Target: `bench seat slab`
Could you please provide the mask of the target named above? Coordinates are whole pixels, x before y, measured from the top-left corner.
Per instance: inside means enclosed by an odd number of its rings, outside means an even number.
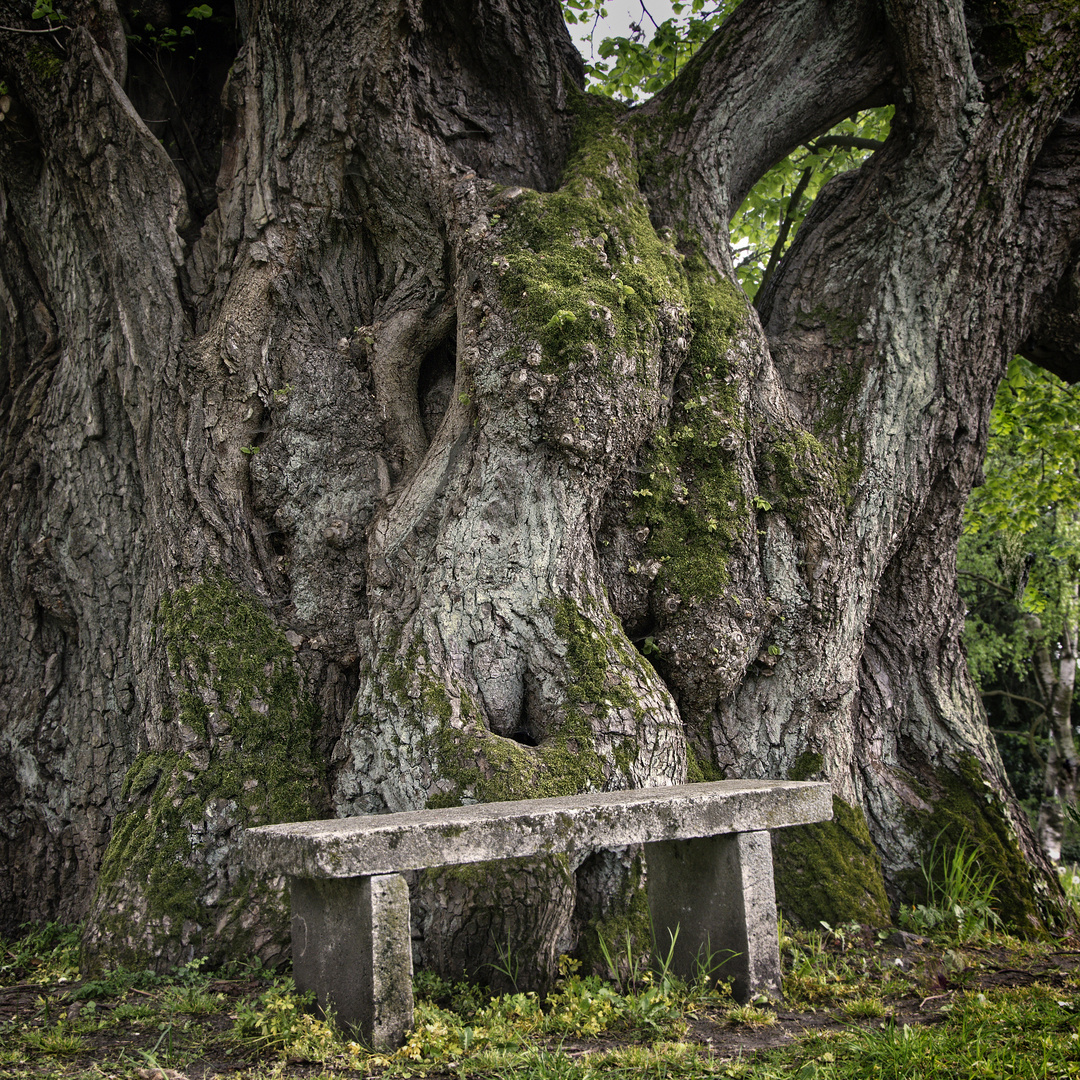
[[[824,783],[740,780],[711,782],[429,810],[263,826],[245,831],[245,858],[251,867],[262,872],[309,878],[336,878],[395,873],[501,859],[625,846],[642,843],[765,830],[826,820],[832,816],[831,789]]]
[[[378,1049],[399,1047],[413,1023],[412,962],[408,884],[402,875],[392,874],[338,879],[290,878],[294,978],[299,991],[314,990],[322,1011],[331,1012],[342,1026],[353,1029]]]
[[[696,975],[698,962],[721,966],[713,976],[732,980],[732,991],[737,1001],[745,1002],[761,994],[777,1000],[782,994],[770,835],[765,830],[712,837],[645,844],[648,879],[648,899],[659,957],[666,957],[673,935],[672,972],[692,982]]]

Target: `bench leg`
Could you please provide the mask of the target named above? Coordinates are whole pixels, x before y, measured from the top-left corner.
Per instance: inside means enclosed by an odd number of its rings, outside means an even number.
[[[777,918],[769,831],[757,831],[690,840],[646,843],[648,895],[658,954],[666,957],[672,934],[678,928],[673,958],[673,972],[687,979],[695,976],[695,960],[711,951],[713,963],[724,963],[717,977],[732,980],[734,997],[743,1002],[762,993],[779,999],[781,987]]]
[[[321,1008],[330,1010],[343,1027],[353,1028],[374,1048],[394,1048],[402,1043],[413,1021],[412,968],[408,886],[402,875],[387,875],[327,880],[290,877],[294,978],[299,991],[314,990]]]

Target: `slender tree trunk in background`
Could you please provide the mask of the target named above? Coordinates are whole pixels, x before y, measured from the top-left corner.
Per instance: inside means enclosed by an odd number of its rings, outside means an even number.
[[[0,594],[0,906],[5,930],[27,919],[88,917],[87,962],[130,956],[161,965],[196,954],[280,956],[286,943],[279,891],[247,877],[237,856],[242,828],[267,821],[672,782],[705,776],[828,778],[838,820],[785,837],[776,850],[781,901],[795,917],[887,919],[935,835],[968,833],[1009,888],[1007,917],[1021,924],[1049,917],[1054,877],[1010,792],[962,655],[954,559],[962,507],[985,448],[988,411],[1007,357],[1024,342],[1070,372],[1080,338],[1068,287],[1080,241],[1080,33],[1070,10],[1008,3],[967,17],[960,2],[748,0],[666,91],[633,112],[582,95],[580,66],[554,0],[256,2],[197,32],[204,49],[191,67],[129,48],[120,12],[109,1],[74,4],[55,36],[1,33],[10,107],[0,127],[1,498],[5,509]],[[555,954],[598,918],[633,918],[640,865],[631,854],[427,879],[419,885],[420,956],[448,971],[484,963],[495,941]],[[887,146],[824,192],[754,310],[735,285],[724,226],[756,178],[786,152],[862,106],[897,103]],[[0,0],[0,25],[28,25],[22,5]]]
[[[1043,635],[1035,655],[1035,675],[1044,699],[1048,704],[1045,710],[1050,737],[1045,769],[1043,791],[1036,829],[1040,844],[1047,858],[1055,863],[1060,862],[1066,818],[1063,807],[1076,807],[1077,787],[1080,777],[1080,757],[1077,753],[1071,720],[1076,670],[1076,630],[1070,614],[1063,625],[1056,672],[1048,643]]]

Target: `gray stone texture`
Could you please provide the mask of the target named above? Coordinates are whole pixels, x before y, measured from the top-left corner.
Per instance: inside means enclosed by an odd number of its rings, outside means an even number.
[[[769,829],[831,819],[831,790],[827,783],[734,780],[475,805],[443,809],[273,825],[246,831],[244,855],[252,868],[262,872],[312,878],[353,877],[558,852],[570,852]]]
[[[330,880],[290,878],[294,977],[299,991],[314,990],[321,1010],[332,1014],[340,1025],[353,1029],[376,1048],[391,1048],[401,1044],[413,1021],[412,966],[408,885],[400,874]]]
[[[320,1005],[377,1047],[400,1045],[412,1021],[412,969],[408,887],[401,872],[504,859],[645,844],[649,903],[660,952],[677,932],[673,960],[675,972],[693,978],[698,958],[724,961],[719,977],[732,979],[735,996],[744,1001],[758,994],[781,995],[770,829],[832,818],[831,788],[825,783],[724,781],[695,784],[262,827],[246,831],[245,851],[252,869],[289,875],[295,974],[298,988],[315,990]]]
[[[712,837],[647,844],[645,848],[648,871],[648,897],[658,954],[665,958],[673,939],[672,970],[686,979],[694,979],[699,963],[708,965],[720,979],[731,979],[734,997],[742,1003],[761,993],[776,999],[782,995],[771,845],[767,830]]]

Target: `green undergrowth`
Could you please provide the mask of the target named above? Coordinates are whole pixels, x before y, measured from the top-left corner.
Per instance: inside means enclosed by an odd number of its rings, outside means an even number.
[[[886,932],[851,923],[780,934],[786,1000],[781,1010],[763,1000],[739,1005],[701,978],[689,984],[631,961],[636,976],[619,982],[583,973],[575,960],[561,958],[559,980],[551,994],[492,994],[472,983],[448,982],[423,971],[416,976],[415,1024],[404,1045],[394,1052],[374,1053],[313,1012],[310,995],[298,994],[289,974],[236,963],[213,972],[199,960],[162,975],[118,967],[91,981],[79,981],[72,968],[80,930],[52,924],[0,944],[0,1000],[7,1006],[0,1022],[0,1078],[119,1076],[192,1075],[254,1077],[464,1077],[557,1080],[620,1077],[853,1078],[1070,1077],[1080,1074],[1080,1045],[1075,942],[1025,941],[991,933],[977,949],[944,936],[907,950],[889,948]],[[778,1049],[760,1050],[760,1032],[784,1026],[789,1042]]]
[[[933,807],[932,812],[908,811],[906,824],[921,840],[930,862],[910,875],[909,889],[917,905],[931,899],[937,885],[947,873],[950,864],[945,860],[933,858],[933,851],[953,851],[963,847],[977,852],[979,869],[985,878],[995,880],[996,914],[1008,930],[1021,933],[1037,932],[1060,917],[1051,898],[1037,892],[1032,875],[1020,852],[1003,804],[985,779],[977,759],[968,756],[954,770],[943,766],[936,768],[926,767],[923,796]]]

